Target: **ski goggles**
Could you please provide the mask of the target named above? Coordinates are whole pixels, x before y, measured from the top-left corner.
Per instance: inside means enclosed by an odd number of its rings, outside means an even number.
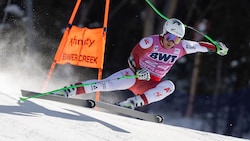
[[[166,40],[171,41],[175,42],[174,43],[174,44],[178,44],[181,40],[181,38],[173,34],[169,33],[167,33],[166,36]]]

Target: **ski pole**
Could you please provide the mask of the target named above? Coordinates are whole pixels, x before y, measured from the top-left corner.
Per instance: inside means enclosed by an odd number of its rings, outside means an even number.
[[[216,46],[217,52],[220,51],[220,47],[218,43],[219,42],[217,42],[207,35],[206,35],[198,30],[190,26],[184,24],[186,28],[188,28],[202,35],[203,36],[213,44]],[[159,11],[149,0],[145,0],[154,11],[161,17],[166,20],[169,20],[169,18],[168,18],[161,13]]]
[[[91,82],[93,83],[80,84],[71,86],[65,87],[58,89],[43,93],[38,94],[33,96],[27,97],[20,97],[19,101],[22,102],[26,101],[27,100],[32,98],[36,98],[44,96],[49,95],[52,93],[56,92],[61,91],[72,88],[77,88],[79,87],[92,85],[97,83],[99,82]],[[118,78],[109,80],[106,81],[116,80],[125,79],[133,78],[137,78],[137,75],[132,75],[130,76],[122,76]]]

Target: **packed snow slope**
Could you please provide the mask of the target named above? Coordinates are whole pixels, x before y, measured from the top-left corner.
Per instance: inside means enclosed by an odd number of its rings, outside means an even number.
[[[6,93],[0,92],[0,141],[35,141],[70,141],[68,140],[80,141],[86,140],[97,141],[150,141],[154,140],[159,141],[245,141],[242,139],[226,136],[178,127],[168,125],[159,123],[155,123],[134,119],[106,113],[92,109],[85,108],[62,103],[38,99],[31,99],[23,103],[19,102],[20,93]]]

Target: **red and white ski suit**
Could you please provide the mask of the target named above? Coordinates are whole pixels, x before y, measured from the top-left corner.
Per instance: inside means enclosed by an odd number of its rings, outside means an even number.
[[[123,90],[128,89],[132,91],[136,95],[141,95],[142,98],[145,104],[147,104],[158,101],[163,99],[174,92],[175,86],[173,82],[169,80],[161,80],[170,70],[176,61],[185,55],[194,53],[199,52],[207,52],[210,50],[215,51],[216,47],[210,43],[204,42],[198,42],[186,40],[182,40],[181,42],[170,49],[164,49],[162,42],[162,37],[159,35],[152,35],[142,39],[133,49],[130,56],[128,60],[130,67],[119,71],[104,79],[100,80],[90,80],[82,82],[84,84],[91,83],[95,83],[95,84],[84,86],[84,89],[78,89],[76,94],[83,93],[92,93],[98,91],[108,91]],[[131,76],[135,75],[135,70],[140,68],[147,69],[150,73],[151,78],[149,81],[143,80],[139,80],[135,78],[131,78],[119,79],[123,76]]]

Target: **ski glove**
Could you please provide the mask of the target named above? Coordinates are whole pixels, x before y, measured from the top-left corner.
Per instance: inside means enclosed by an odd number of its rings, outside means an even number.
[[[227,55],[228,50],[229,50],[224,43],[220,42],[218,42],[220,47],[220,49],[218,49],[216,53],[220,55],[221,56]]]
[[[129,98],[125,101],[123,101],[117,104],[119,105],[119,106],[128,108],[133,109],[137,108],[138,107],[144,106],[145,105],[143,100],[140,95],[137,96]]]
[[[136,71],[136,75],[139,81],[140,80],[145,80],[149,81],[150,79],[150,75],[149,71],[148,71],[144,69],[139,69]]]

